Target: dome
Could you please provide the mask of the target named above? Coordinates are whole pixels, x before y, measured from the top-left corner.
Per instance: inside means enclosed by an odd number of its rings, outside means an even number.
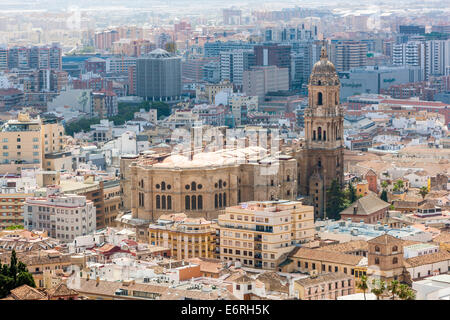
[[[310,79],[310,84],[317,85],[339,85],[339,80],[334,64],[328,60],[327,52],[325,47],[322,47],[320,60],[314,64],[311,74]]]

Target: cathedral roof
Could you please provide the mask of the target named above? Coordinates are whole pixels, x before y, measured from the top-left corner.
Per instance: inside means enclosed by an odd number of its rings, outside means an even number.
[[[310,78],[310,84],[317,85],[323,84],[334,85],[339,85],[339,79],[334,65],[328,58],[327,52],[325,46],[322,46],[320,60],[314,64]]]

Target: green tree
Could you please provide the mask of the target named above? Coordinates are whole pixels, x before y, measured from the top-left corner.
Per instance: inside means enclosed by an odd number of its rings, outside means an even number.
[[[327,216],[331,219],[340,220],[340,212],[345,209],[345,207],[349,205],[344,193],[338,181],[334,179],[331,184],[331,185],[327,191],[327,197],[326,212]]]
[[[399,294],[398,293],[399,283],[397,280],[394,280],[390,282],[387,287],[388,291],[392,294],[392,300],[395,300],[395,295]]]
[[[422,186],[424,187],[421,187],[418,193],[422,196],[423,199],[425,199],[425,197],[428,193],[428,188],[426,186]]]
[[[376,296],[377,300],[380,300],[380,296],[383,294],[386,289],[386,286],[384,281],[382,280],[377,280],[373,279],[372,283],[373,287],[371,290],[372,293]]]
[[[401,180],[397,180],[394,184],[393,192],[394,191],[400,191],[402,190],[404,186],[404,182]]]
[[[381,184],[382,189],[385,190],[388,188],[389,184],[389,182],[385,180],[386,181],[382,181]]]
[[[380,200],[381,199],[386,202],[388,202],[388,200],[387,191],[385,190],[383,190],[380,196]]]
[[[348,199],[350,202],[351,203],[355,202],[358,198],[356,192],[356,190],[350,181],[348,184]]]
[[[362,275],[360,280],[357,283],[357,288],[363,291],[364,299],[365,301],[366,299],[366,292],[368,289],[368,281],[367,276],[363,275]]]
[[[415,295],[414,291],[407,285],[405,284],[401,284],[398,286],[397,293],[399,298],[403,300],[413,300],[415,299]]]
[[[6,297],[13,289],[26,284],[32,287],[36,287],[32,274],[28,272],[26,265],[20,261],[18,261],[15,250],[14,249],[11,253],[10,263],[9,267],[7,264],[3,265],[0,265],[0,299]]]

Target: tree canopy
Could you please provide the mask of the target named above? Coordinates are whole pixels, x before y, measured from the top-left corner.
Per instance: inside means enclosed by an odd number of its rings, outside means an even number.
[[[18,260],[14,249],[11,254],[10,263],[9,265],[5,264],[4,265],[0,264],[0,299],[4,298],[11,293],[10,291],[25,284],[31,287],[36,287],[32,274],[28,270],[25,264]]]

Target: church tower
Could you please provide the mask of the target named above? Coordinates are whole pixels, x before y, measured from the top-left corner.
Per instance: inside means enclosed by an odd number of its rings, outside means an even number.
[[[315,206],[315,218],[325,218],[326,212],[326,191],[330,186],[333,179],[337,179],[342,186],[343,180],[343,152],[344,148],[343,133],[343,109],[339,102],[340,94],[340,82],[334,66],[328,59],[326,48],[322,47],[320,60],[313,67],[308,86],[308,106],[304,112],[305,135],[305,142],[304,147],[296,157],[298,161],[298,185],[300,193],[304,195],[309,195]]]

